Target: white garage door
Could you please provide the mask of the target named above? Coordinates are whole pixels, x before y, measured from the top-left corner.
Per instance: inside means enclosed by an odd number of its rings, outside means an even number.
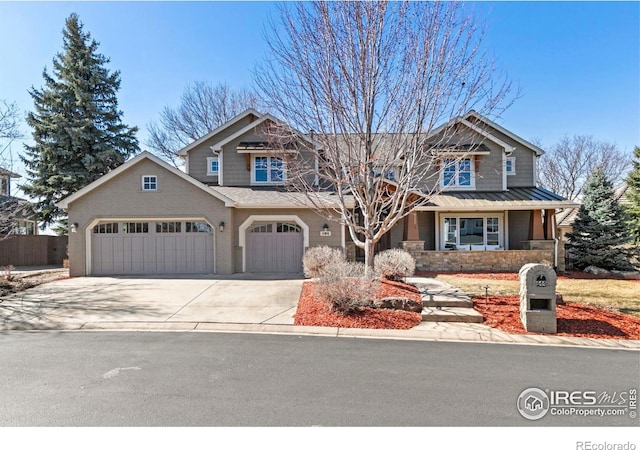
[[[137,222],[103,222],[95,226],[92,231],[92,274],[97,275],[162,274],[202,274],[214,272],[214,246],[212,229],[206,222],[188,221],[139,221]]]
[[[296,273],[302,271],[302,263],[304,240],[302,229],[299,224],[286,222],[256,222],[246,230],[246,271],[254,273]]]

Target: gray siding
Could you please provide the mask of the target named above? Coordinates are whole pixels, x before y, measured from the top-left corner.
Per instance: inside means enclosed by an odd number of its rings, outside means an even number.
[[[220,141],[235,133],[250,124],[256,117],[251,114],[225,129],[203,142],[189,151],[189,165],[188,172],[191,176],[204,183],[211,184],[218,184],[218,176],[207,176],[207,157],[214,156],[210,147]]]
[[[417,213],[418,221],[419,234],[420,240],[424,240],[425,242],[424,246],[425,250],[435,250],[436,237],[435,234],[435,212],[431,211],[422,211]]]
[[[508,211],[509,235],[509,250],[518,250],[523,249],[522,241],[528,240],[531,214],[531,211]]]

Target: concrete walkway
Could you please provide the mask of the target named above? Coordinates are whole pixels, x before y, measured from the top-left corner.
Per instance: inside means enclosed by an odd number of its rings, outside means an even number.
[[[321,327],[294,326],[294,316],[303,280],[299,279],[282,279],[276,274],[255,278],[245,275],[226,277],[131,278],[89,277],[66,279],[42,285],[0,300],[0,331],[19,330],[107,330],[233,332],[266,333],[392,339],[568,346],[640,350],[640,340],[591,339],[548,335],[528,335],[510,334],[481,324],[465,323],[423,322],[410,330],[385,330]],[[410,281],[430,285],[429,290],[458,298],[464,294],[451,286],[433,279],[414,278]]]

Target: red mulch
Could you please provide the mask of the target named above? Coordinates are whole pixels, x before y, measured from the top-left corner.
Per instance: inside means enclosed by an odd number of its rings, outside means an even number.
[[[320,298],[317,291],[318,286],[311,282],[304,282],[295,317],[295,325],[318,326],[353,328],[398,329],[409,329],[421,323],[421,315],[417,313],[397,310],[364,308],[361,314],[346,316],[331,312],[328,304]],[[377,294],[377,298],[390,297],[403,297],[418,301],[421,301],[419,290],[413,286],[402,283],[384,280],[380,285],[380,289]]]
[[[559,336],[617,339],[640,339],[640,318],[625,314],[595,308],[578,303],[568,302],[563,305],[557,305],[557,331]],[[516,334],[539,334],[525,331],[520,319],[519,296],[489,296],[485,307],[485,297],[473,297],[474,308],[482,314],[485,320],[483,323],[506,332]]]
[[[463,278],[480,279],[502,280],[509,281],[519,281],[518,273],[508,272],[498,272],[494,273],[486,272],[448,272],[440,274],[454,276]],[[620,277],[608,275],[599,275],[591,274],[580,271],[568,271],[557,276],[557,279],[613,279],[640,283],[640,280],[626,280]],[[435,277],[440,273],[430,272],[421,272],[415,274],[419,276]]]

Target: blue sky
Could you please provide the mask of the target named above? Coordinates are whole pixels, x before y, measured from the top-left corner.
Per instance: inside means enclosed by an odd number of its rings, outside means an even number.
[[[269,2],[0,2],[0,98],[16,102],[24,112],[34,106],[26,90],[42,85],[42,72],[62,46],[61,30],[68,15],[75,11],[93,38],[100,42],[100,52],[111,59],[110,67],[121,71],[120,108],[124,111],[125,123],[140,127],[139,136],[143,149],[147,123],[156,119],[164,105],[176,105],[186,84],[196,80],[223,81],[236,88],[251,86],[251,67],[264,56],[263,21],[276,7]],[[488,32],[485,42],[514,81],[520,85],[522,95],[498,122],[526,139],[539,138],[544,146],[550,146],[565,134],[589,134],[598,139],[616,143],[620,149],[631,152],[635,144],[640,146],[640,2],[481,2],[472,4],[487,20]],[[14,143],[13,152],[20,151],[21,143]]]

